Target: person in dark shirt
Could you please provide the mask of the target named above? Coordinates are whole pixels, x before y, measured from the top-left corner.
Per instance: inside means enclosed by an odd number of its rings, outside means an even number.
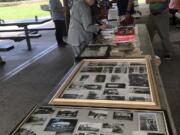
[[[125,20],[126,20],[130,19],[131,15],[134,11],[134,5],[133,0],[117,0],[118,12],[119,18],[120,16],[120,22],[123,16]]]

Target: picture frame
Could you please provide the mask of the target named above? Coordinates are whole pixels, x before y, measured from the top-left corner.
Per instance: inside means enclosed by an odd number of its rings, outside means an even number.
[[[16,135],[25,133],[29,135],[49,135],[47,134],[56,135],[65,135],[63,134],[72,135],[84,135],[88,134],[92,135],[105,135],[109,134],[114,135],[120,134],[143,135],[170,135],[171,131],[168,125],[168,121],[164,111],[160,110],[151,110],[125,109],[121,109],[113,108],[115,109],[102,108],[80,107],[58,106],[39,106],[41,107],[36,107],[32,109],[32,110],[18,126],[12,131],[11,135]]]
[[[100,45],[95,44],[91,45],[87,45],[85,46],[84,47],[76,59],[80,60],[85,59],[100,59],[107,58],[109,55],[110,50],[110,46],[108,45]]]
[[[160,102],[157,89],[156,82],[152,68],[150,57],[144,57],[146,58],[124,59],[85,59],[80,62],[69,76],[65,81],[60,87],[54,96],[50,101],[49,104],[54,105],[64,105],[77,106],[108,107],[134,108],[158,109],[160,109]],[[113,69],[114,76],[111,76],[111,83],[109,82],[101,83],[106,80],[104,79],[106,74],[102,74],[98,67],[97,68],[93,68],[89,70],[87,64],[93,65],[98,65],[98,63],[103,65],[107,64],[108,65],[118,64],[122,65],[126,63],[144,65],[144,71],[147,72],[140,75],[131,73],[130,69],[123,68],[122,71],[127,73],[121,74],[123,73],[118,73],[119,69],[114,66],[115,70]],[[86,66],[90,73],[86,73],[91,77],[97,76],[93,80],[97,82],[95,83],[91,80],[86,81],[87,75],[81,76],[82,83],[78,82],[77,79],[80,75],[82,73],[82,69],[85,70]],[[120,75],[120,78],[124,79],[125,78],[129,78],[121,81],[125,83],[121,83],[115,75]],[[93,73],[92,74],[93,70],[97,70],[98,74]],[[101,93],[98,98],[98,92]],[[111,68],[106,71],[110,72]],[[83,87],[82,91],[80,89]],[[102,69],[105,70],[105,67]],[[130,89],[132,89],[132,93]],[[103,85],[101,88],[102,83]]]

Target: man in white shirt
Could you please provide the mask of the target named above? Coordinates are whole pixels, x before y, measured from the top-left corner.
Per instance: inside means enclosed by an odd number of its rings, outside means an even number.
[[[56,30],[55,34],[57,42],[59,47],[63,47],[67,44],[63,41],[63,36],[66,36],[66,27],[65,22],[64,9],[60,1],[58,0],[51,0],[49,1],[52,15],[52,18],[54,22]]]

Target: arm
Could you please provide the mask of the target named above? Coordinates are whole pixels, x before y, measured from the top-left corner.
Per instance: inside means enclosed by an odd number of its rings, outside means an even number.
[[[129,0],[128,3],[127,12],[130,12],[133,6],[133,0]]]
[[[60,1],[58,0],[52,0],[50,3],[51,10],[57,12],[64,13],[64,10],[62,5]]]
[[[96,33],[100,30],[99,27],[99,26],[94,25],[92,22],[92,16],[90,10],[91,9],[83,5],[82,4],[79,8],[81,9],[79,11],[81,15],[81,19],[82,25],[83,27],[86,32]]]

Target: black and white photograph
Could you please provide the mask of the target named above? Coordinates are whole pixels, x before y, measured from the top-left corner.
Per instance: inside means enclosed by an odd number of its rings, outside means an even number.
[[[100,83],[101,83],[105,82],[106,78],[106,75],[96,75],[95,82]]]
[[[79,83],[76,82],[72,83],[69,87],[69,89],[78,90],[80,90],[82,88],[83,84],[84,83]]]
[[[111,75],[111,82],[115,82],[115,83],[120,81],[120,76],[118,75]]]
[[[105,89],[103,93],[103,95],[117,95],[118,97],[119,93],[117,89]]]
[[[138,66],[132,66],[130,67],[129,68],[129,74],[139,74],[140,73],[139,68]]]
[[[136,66],[130,66],[129,69],[129,74],[146,74],[147,72],[146,71],[146,67],[144,66],[140,66],[134,65]]]
[[[139,126],[141,131],[147,131],[158,132],[158,126],[156,114],[152,113],[140,113],[139,116],[139,123],[140,125]]]
[[[54,118],[50,119],[50,120],[45,129],[45,131],[50,131],[62,133],[73,133],[74,130],[78,120],[74,119],[63,119],[57,118]]]
[[[125,74],[126,74],[128,69],[127,66],[128,65],[121,65],[120,67],[120,65],[117,67],[115,67],[114,73]]]
[[[51,114],[55,112],[55,110],[53,108],[49,107],[39,107],[39,108],[35,110],[34,114]]]
[[[135,96],[132,95],[130,96],[129,97],[129,101],[145,101],[143,102],[148,101],[150,101],[149,96],[148,97],[146,96],[139,96],[133,95]]]
[[[109,48],[108,46],[94,45],[90,45],[92,46],[86,46],[85,49],[83,49],[79,57],[81,58],[85,57],[86,58],[91,57],[89,58],[96,57],[94,58],[102,57],[106,57],[107,53],[107,52]]]
[[[121,73],[126,74],[128,71],[128,65],[124,64],[122,64]]]
[[[99,120],[106,119],[108,115],[108,112],[107,111],[97,110],[93,110],[89,111],[88,117],[92,119]]]
[[[94,123],[84,122],[80,122],[78,128],[78,132],[83,132],[81,131],[88,132],[86,131],[99,132],[100,131],[102,124],[103,123]]]
[[[45,117],[39,117],[31,115],[33,116],[29,117],[29,119],[25,122],[32,125],[42,125],[46,122],[47,118]]]
[[[150,89],[146,87],[142,88],[144,87],[133,87],[131,92],[137,94],[150,94]]]
[[[106,73],[112,73],[113,69],[113,67],[103,67],[103,71],[101,72]]]
[[[90,76],[91,75],[81,75],[80,79],[78,80],[81,81],[87,81]]]
[[[23,128],[21,128],[13,135],[37,135],[34,131]]]
[[[113,115],[113,119],[116,120],[124,120],[133,121],[133,112],[129,111],[117,111],[119,112],[114,112]]]
[[[139,66],[139,73],[147,73],[146,68],[145,66],[141,66],[140,68]]]
[[[89,91],[87,97],[87,99],[99,99],[99,96],[97,92],[93,91]]]
[[[113,67],[117,65],[118,64],[114,62],[112,63],[109,62],[109,63],[100,62],[99,61],[98,66],[109,67]]]
[[[84,89],[89,90],[101,90],[102,89],[102,85],[97,85],[99,84],[95,85],[97,84],[85,84],[83,87]]]
[[[116,67],[114,72],[117,73],[122,73],[121,68],[122,67]]]
[[[106,83],[106,86],[104,87],[109,88],[121,88],[125,89],[126,88],[126,84],[124,83]]]
[[[96,67],[88,66],[90,67],[85,67],[80,71],[83,72],[95,73],[99,73],[102,72],[103,67]]]
[[[65,94],[61,97],[63,98],[72,99],[83,99],[84,97],[84,95],[82,94]]]
[[[107,135],[107,133],[112,134],[123,134],[124,132],[124,126],[126,126],[122,123],[103,123],[101,131],[102,133],[106,133]]]
[[[130,86],[138,86],[145,87],[149,87],[148,77],[147,74],[129,74],[129,80]]]
[[[108,95],[110,96],[105,96],[105,99],[108,100],[114,100],[125,101],[125,96],[114,96]]]
[[[56,117],[69,117],[71,118],[74,117],[72,118],[77,117],[78,113],[78,110],[68,109],[63,109],[59,111],[58,112]]]

